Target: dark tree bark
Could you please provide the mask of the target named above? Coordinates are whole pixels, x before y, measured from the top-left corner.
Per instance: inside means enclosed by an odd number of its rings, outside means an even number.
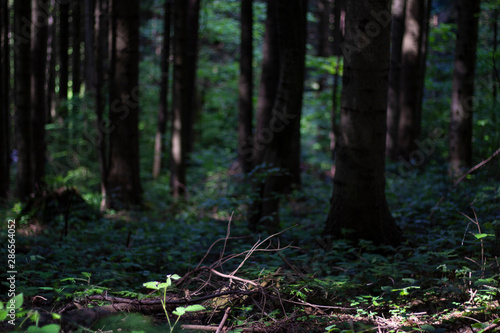
[[[55,22],[56,12],[56,7],[55,0],[50,0],[50,5],[51,11],[48,26],[47,49],[47,59],[46,64],[47,64],[46,97],[46,122],[51,124],[52,120],[52,115],[55,115],[56,103],[56,94],[55,90],[56,82],[56,37],[57,31]]]
[[[168,114],[168,91],[169,69],[170,45],[171,37],[170,39],[171,25],[171,0],[166,0],[164,7],[164,29],[162,49],[161,60],[161,76],[159,101],[158,118],[158,126],[155,138],[153,170],[153,178],[157,179],[161,172],[163,156],[165,150],[164,147],[165,135],[167,126]]]
[[[72,92],[74,97],[78,96],[80,91],[81,83],[81,78],[80,69],[81,63],[80,59],[81,53],[81,49],[80,45],[82,40],[81,39],[81,7],[84,2],[78,1],[71,1],[72,17],[72,45],[73,49],[72,58],[72,62],[71,66],[72,70]]]
[[[289,193],[295,188],[300,187],[300,124],[305,66],[306,17],[307,9],[307,0],[289,2],[285,0],[275,1],[280,70],[278,89],[271,114],[267,116],[269,121],[262,131],[267,137],[263,151],[263,162],[270,168],[277,168],[279,172],[268,172],[265,181],[260,190],[260,196],[256,201],[255,207],[249,220],[249,226],[251,230],[256,230],[261,223],[268,232],[273,232],[279,229],[280,224],[279,215],[279,195],[283,193]]]
[[[174,0],[174,54],[173,85],[173,111],[171,160],[171,181],[172,193],[175,199],[185,195],[187,190],[186,177],[186,162],[188,155],[192,150],[194,113],[196,96],[196,71],[199,16],[200,0],[192,0],[186,1]]]
[[[252,26],[253,22],[252,0],[242,0],[241,5],[241,35],[240,58],[239,95],[238,142],[238,161],[242,172],[247,173],[253,169],[252,151],[253,111],[253,71],[252,67],[253,57],[253,36],[252,38],[253,30]]]
[[[346,0],[334,0],[333,12],[334,20],[334,30],[333,51],[333,55],[342,56],[342,51],[340,47],[344,40],[345,32],[345,24]]]
[[[400,115],[398,133],[398,157],[410,162],[412,158],[411,154],[417,149],[416,140],[418,137],[418,109],[419,103],[417,99],[421,97],[419,90],[422,70],[420,70],[421,60],[422,30],[423,32],[422,24],[425,13],[424,1],[420,0],[408,0],[406,8],[405,31],[403,38],[400,101]]]
[[[47,55],[48,23],[49,15],[48,11],[49,7],[49,0],[32,0],[32,16],[33,28],[31,44],[31,110],[31,127],[33,140],[31,147],[31,160],[33,179],[35,189],[39,190],[43,184],[43,178],[45,175],[46,153],[45,131],[46,117],[47,113],[45,75]]]
[[[94,43],[94,16],[95,0],[85,0],[84,7],[84,19],[85,31],[84,35],[85,43],[85,58],[84,64],[85,70],[84,74],[85,78],[85,84],[86,90],[90,91],[94,90],[95,78]]]
[[[7,1],[2,1],[0,8],[0,97],[0,181],[0,198],[6,198],[8,195],[10,187],[10,155],[11,151],[10,146],[10,113],[9,109],[10,99],[10,62],[9,64],[10,56],[9,55],[10,51],[8,35],[9,31],[9,10]]]
[[[111,39],[110,84],[110,113],[109,117],[112,128],[109,137],[109,170],[107,178],[107,196],[106,201],[107,207],[116,209],[131,208],[142,203],[142,189],[140,181],[139,156],[139,132],[138,128],[139,116],[139,88],[138,84],[139,66],[139,0],[118,1],[114,0],[111,4],[112,21],[111,26]]]
[[[62,119],[63,123],[67,121],[68,111],[67,101],[68,91],[69,69],[69,56],[68,52],[69,46],[69,6],[70,2],[62,1],[59,4],[59,68],[59,109],[58,107],[59,112],[58,117]]]
[[[391,49],[391,60],[389,76],[388,104],[387,115],[386,156],[392,160],[396,160],[398,152],[398,131],[400,112],[400,100],[401,78],[402,50],[402,46],[405,24],[406,0],[395,0],[392,5]]]
[[[358,45],[360,36],[372,36],[369,43],[362,44],[365,46],[345,55],[344,66],[341,121],[336,159],[337,163],[330,209],[323,235],[336,238],[365,239],[378,243],[398,245],[403,235],[390,214],[385,196],[385,146],[388,79],[390,62],[390,25],[377,23],[378,27],[373,26],[373,13],[382,13],[388,10],[389,0],[371,1],[361,1],[351,0],[347,2],[346,21],[346,32],[344,49]],[[380,32],[374,35],[375,30]]]
[[[31,66],[31,54],[30,50],[31,32],[31,0],[18,0],[14,2],[14,29],[15,95],[15,141],[17,153],[17,186],[16,195],[21,201],[25,201],[33,191],[33,183],[31,163],[31,144],[32,140],[31,121],[30,70]]]
[[[185,127],[187,126],[186,111],[187,106],[185,98],[187,86],[187,78],[186,74],[187,60],[187,7],[188,3],[184,0],[174,0],[174,55],[173,78],[173,100],[171,140],[171,147],[170,180],[173,197],[176,199],[186,194],[186,165],[187,153],[185,140],[187,140]]]
[[[186,109],[184,110],[186,117],[186,125],[184,128],[186,132],[186,140],[184,140],[186,152],[189,154],[193,151],[194,133],[193,127],[196,119],[197,107],[196,103],[197,97],[196,76],[198,52],[199,15],[200,9],[200,0],[185,0],[188,3],[186,28],[187,30],[186,49],[186,80],[185,101]]]
[[[480,0],[458,0],[458,23],[453,78],[450,122],[449,137],[449,172],[451,177],[455,178],[461,174],[464,168],[469,168],[472,164],[472,125],[474,101],[474,78],[476,63],[476,57],[478,34],[478,18],[480,10]]]
[[[95,65],[95,72],[89,73],[90,75],[86,80],[92,80],[93,90],[92,90],[95,97],[95,106],[97,122],[96,127],[98,135],[96,146],[98,150],[99,162],[99,167],[101,178],[101,196],[102,194],[101,210],[104,210],[108,205],[108,195],[107,178],[109,167],[108,155],[107,154],[108,133],[114,129],[113,124],[109,125],[104,121],[105,99],[103,90],[105,70],[108,59],[108,39],[109,33],[108,4],[108,0],[98,0],[94,3],[90,3],[89,12],[93,4],[95,7],[95,41],[96,39],[95,48],[91,48],[95,53],[95,59],[93,52],[91,56],[93,60],[88,65]]]
[[[266,27],[264,37],[262,65],[262,72],[260,81],[257,105],[257,118],[256,129],[253,144],[253,166],[263,163],[263,156],[264,146],[267,142],[265,131],[270,121],[275,100],[277,93],[279,81],[279,73],[280,69],[277,30],[276,24],[276,6],[275,1],[268,0],[267,8]]]

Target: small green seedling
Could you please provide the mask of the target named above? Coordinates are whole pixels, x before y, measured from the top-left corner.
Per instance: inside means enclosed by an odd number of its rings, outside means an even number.
[[[154,289],[159,291],[163,290],[163,299],[161,299],[162,304],[170,329],[170,333],[172,333],[181,316],[188,312],[194,312],[204,310],[206,309],[202,306],[197,304],[184,307],[177,307],[172,313],[178,316],[174,324],[172,325],[169,318],[168,313],[166,309],[166,292],[168,288],[172,286],[172,280],[176,280],[180,279],[180,275],[174,274],[172,275],[167,275],[166,283],[161,283],[157,281],[153,281],[144,283],[143,286],[150,289]]]

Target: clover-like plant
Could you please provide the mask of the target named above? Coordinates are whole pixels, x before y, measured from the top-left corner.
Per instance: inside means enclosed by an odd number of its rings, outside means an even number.
[[[161,301],[170,329],[170,333],[172,333],[181,316],[188,312],[194,312],[198,311],[205,310],[205,308],[199,304],[191,305],[184,307],[177,307],[172,313],[178,317],[172,326],[166,307],[166,290],[172,286],[172,280],[176,280],[180,279],[180,275],[175,274],[171,275],[167,275],[166,282],[162,283],[163,282],[153,281],[144,283],[143,286],[147,288],[157,290],[161,293],[163,290],[163,297]]]

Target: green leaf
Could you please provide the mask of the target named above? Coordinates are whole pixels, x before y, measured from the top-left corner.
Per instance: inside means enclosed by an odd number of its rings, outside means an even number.
[[[56,324],[51,324],[41,327],[31,326],[29,327],[27,331],[29,333],[58,333],[60,330],[60,326]]]
[[[184,307],[177,307],[175,311],[173,311],[173,315],[174,314],[180,317],[181,316],[185,314],[186,312],[186,308]]]
[[[21,308],[21,307],[23,303],[23,293],[21,293],[17,295],[13,298],[15,303],[15,309],[17,309]]]
[[[473,235],[477,238],[475,239],[481,239],[487,237],[493,237],[496,235],[492,234],[488,234],[482,233],[480,234],[475,234]]]
[[[435,330],[435,328],[433,326],[429,325],[424,325],[420,326],[420,329],[423,330],[427,332],[434,332]]]
[[[185,308],[185,311],[188,312],[193,312],[205,310],[206,309],[202,306],[198,304],[194,304],[196,305],[191,305]]]
[[[488,327],[490,325],[487,323],[475,323],[471,325],[472,327],[473,328],[480,329]]]
[[[3,309],[1,309],[0,312],[0,321],[2,321],[7,318],[7,311]]]
[[[143,286],[150,289],[160,290],[161,289],[168,288],[169,285],[166,283],[161,283],[157,281],[151,281],[149,282],[143,283]]]

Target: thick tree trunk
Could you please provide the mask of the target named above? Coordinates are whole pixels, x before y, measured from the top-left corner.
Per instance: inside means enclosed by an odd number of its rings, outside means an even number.
[[[390,17],[389,0],[371,1],[370,2],[350,0],[347,4],[345,50],[355,50],[345,54],[340,132],[336,159],[337,163],[330,209],[323,234],[336,238],[365,239],[378,243],[398,245],[402,237],[401,231],[390,214],[385,197],[385,145],[388,77],[390,62],[390,24],[373,20],[373,12]],[[371,36],[369,43],[363,43],[363,48],[358,49],[360,38],[367,41],[367,36]],[[369,24],[366,22],[378,22]]]
[[[112,128],[109,137],[109,170],[107,180],[107,204],[109,208],[130,208],[141,204],[142,198],[142,189],[140,181],[139,156],[139,132],[138,128],[139,116],[139,88],[138,84],[139,64],[139,0],[119,1],[114,0],[111,5],[112,21],[111,27],[112,35],[111,47],[112,51],[110,64],[111,68],[110,93],[110,121]]]
[[[0,92],[0,175],[0,198],[7,198],[10,187],[10,155],[11,151],[10,146],[10,113],[9,109],[10,101],[10,51],[8,35],[9,31],[9,10],[7,1],[3,1],[0,7]]]
[[[402,45],[405,28],[405,22],[406,0],[395,0],[392,5],[391,49],[391,61],[389,77],[388,103],[387,118],[386,154],[386,156],[393,160],[397,160],[398,146],[398,131],[400,112],[400,99],[401,77],[402,49]]]
[[[15,74],[15,140],[17,152],[17,197],[22,201],[26,200],[29,195],[33,192],[33,183],[31,163],[31,137],[32,133],[31,128],[31,110],[30,81],[31,55],[30,51],[31,31],[31,0],[17,0],[14,4],[14,46],[15,66],[14,70]]]
[[[270,232],[276,231],[280,226],[279,213],[279,194],[288,193],[301,186],[300,171],[300,125],[305,65],[305,48],[307,1],[302,0],[290,3],[285,0],[276,1],[277,29],[279,52],[280,73],[278,90],[271,113],[268,117],[269,121],[263,129],[268,137],[263,153],[263,162],[270,168],[278,168],[277,172],[264,170],[267,174],[258,199],[256,210],[249,221],[250,228],[255,230],[260,222]]]
[[[238,161],[242,172],[247,173],[251,171],[253,167],[252,152],[253,111],[253,71],[252,67],[253,57],[252,35],[253,31],[252,25],[253,19],[252,0],[242,0],[241,7],[241,29],[240,64],[239,89],[239,107],[238,130]]]
[[[345,34],[345,24],[346,0],[334,0],[333,14],[334,18],[334,30],[333,51],[333,55],[342,56],[342,51],[340,45],[343,43]]]
[[[478,19],[480,8],[480,0],[458,0],[458,21],[453,78],[451,108],[449,136],[449,172],[451,177],[455,178],[460,175],[464,168],[472,166],[472,125],[474,101],[474,78],[476,62],[476,57],[478,33]]]
[[[154,155],[153,170],[152,174],[154,179],[158,178],[161,172],[164,150],[164,145],[168,116],[168,91],[169,69],[170,45],[171,37],[170,39],[171,13],[171,1],[167,0],[164,6],[164,29],[162,49],[161,60],[161,76],[159,101],[158,118],[158,126],[155,138]]]
[[[418,99],[420,97],[419,91],[421,55],[422,35],[422,19],[425,14],[424,1],[420,0],[408,0],[406,8],[405,31],[403,39],[402,52],[401,86],[400,97],[400,116],[398,132],[398,153],[399,157],[411,163],[412,153],[417,149],[416,142],[419,125],[417,124],[418,118],[418,112],[417,108],[419,104]]]
[[[32,56],[31,65],[31,120],[32,124],[31,127],[33,139],[31,147],[31,160],[34,186],[38,191],[43,184],[43,178],[45,175],[46,151],[45,132],[46,116],[47,114],[46,105],[45,74],[47,55],[48,22],[49,0],[32,0],[32,12],[33,32],[31,44],[31,52]]]

